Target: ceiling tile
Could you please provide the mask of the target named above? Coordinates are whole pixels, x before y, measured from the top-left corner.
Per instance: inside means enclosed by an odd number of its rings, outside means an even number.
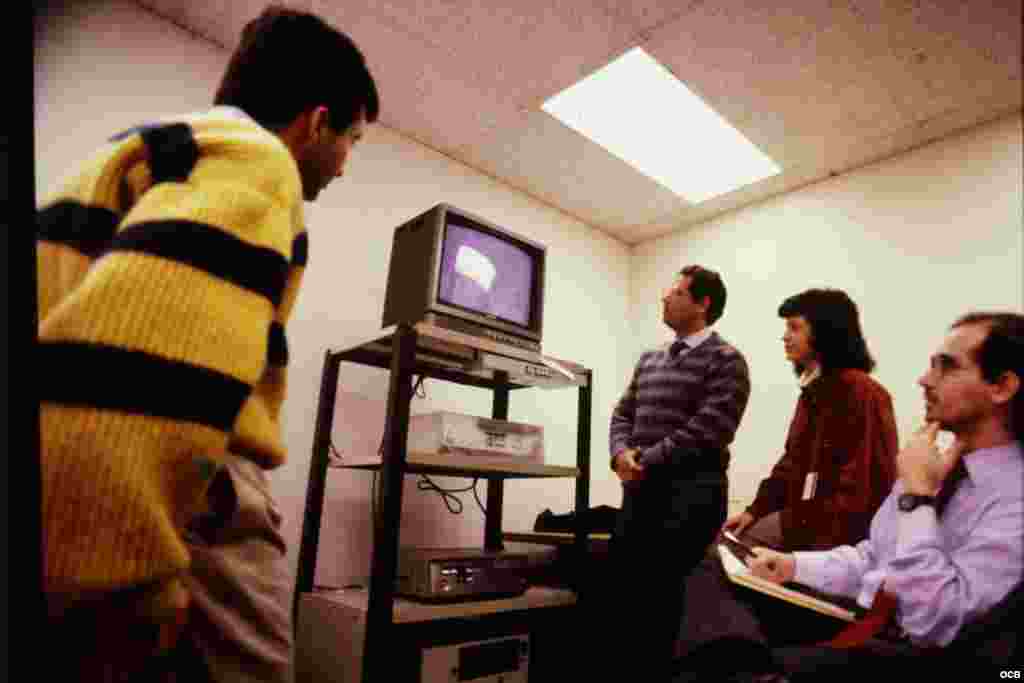
[[[1019,77],[1021,69],[1022,4],[1017,0],[982,0],[971,2],[960,0],[923,0],[895,2],[891,0],[851,0],[856,12],[864,15],[873,23],[887,30],[893,47],[898,50],[915,47],[914,42],[924,40],[942,44],[955,43],[970,47],[983,55],[990,63],[1000,65]]]
[[[649,38],[651,34],[664,26],[672,23],[687,15],[695,7],[701,4],[704,0],[634,0],[630,2],[622,2],[618,0],[593,0],[593,5],[611,16],[616,24],[629,27],[631,35],[641,42]]]
[[[659,237],[681,230],[759,201],[763,201],[829,176],[827,172],[812,167],[796,167],[772,177],[701,204],[687,206],[642,225],[633,225],[622,231],[622,239],[632,244]]]
[[[664,27],[644,47],[783,168],[803,163],[820,138],[887,117],[893,119],[882,124],[900,126],[905,122],[885,89],[859,73],[859,65],[869,59],[878,46],[867,26],[851,12],[831,11],[824,4],[804,3],[797,9],[781,6],[753,9],[745,3],[731,2],[702,6],[678,23]]]
[[[573,216],[583,217],[594,226],[613,233],[623,226],[644,222],[687,205],[684,200],[577,133],[544,112],[527,114],[521,126],[498,132],[483,144],[458,150],[458,154],[470,164],[510,181],[514,186],[557,206]]]
[[[1021,96],[1005,94],[948,112],[927,122],[910,126],[896,132],[850,142],[845,148],[834,143],[829,158],[818,165],[801,166],[789,169],[778,175],[711,201],[687,207],[644,224],[628,226],[621,231],[622,239],[628,243],[637,243],[681,230],[723,214],[826,179],[843,174],[908,151],[989,121],[993,121],[1021,110]]]
[[[1021,107],[1021,2],[1017,0],[830,0],[826,2],[743,0],[582,0],[551,3],[538,0],[292,0],[291,6],[312,10],[351,35],[365,53],[382,93],[381,123],[488,174],[631,244],[647,239],[935,139]],[[690,205],[538,109],[543,101],[639,43],[784,168],[781,174],[698,205]],[[230,51],[244,25],[264,8],[262,0],[139,0],[140,4]],[[637,101],[635,125],[643,125],[644,109],[658,104]]]
[[[502,92],[501,105],[512,108],[537,108],[542,101],[605,64],[629,47],[638,28],[593,5],[579,2],[552,3],[545,0],[521,0],[515,3],[499,0],[384,0],[375,6],[427,43],[448,53],[455,68],[449,75],[482,88]]]

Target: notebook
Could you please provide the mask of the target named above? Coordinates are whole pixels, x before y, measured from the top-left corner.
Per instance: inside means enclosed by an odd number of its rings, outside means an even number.
[[[833,596],[827,596],[809,587],[793,582],[782,585],[754,576],[747,567],[726,544],[718,544],[718,551],[725,573],[731,582],[818,612],[833,617],[852,622],[866,611],[853,601]]]

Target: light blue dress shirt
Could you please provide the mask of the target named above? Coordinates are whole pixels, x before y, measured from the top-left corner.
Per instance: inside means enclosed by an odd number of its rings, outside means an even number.
[[[795,552],[795,581],[828,593],[854,598],[862,607],[869,608],[883,581],[887,592],[897,597],[897,621],[914,645],[944,646],[952,642],[962,627],[994,606],[1024,578],[1024,454],[1020,440],[1007,445],[975,451],[963,457],[969,477],[961,482],[939,520],[932,506],[921,506],[910,512],[899,511],[896,502],[904,487],[899,480],[872,520],[868,538],[855,546],[841,546],[828,551]]]

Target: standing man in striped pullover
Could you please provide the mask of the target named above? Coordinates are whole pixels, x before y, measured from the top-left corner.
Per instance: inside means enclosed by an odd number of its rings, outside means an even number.
[[[116,136],[41,206],[37,216],[39,273],[44,583],[54,635],[70,680],[91,680],[290,681],[292,633],[289,577],[279,515],[265,473],[286,460],[279,422],[288,360],[285,329],[308,257],[302,200],[311,201],[344,169],[348,153],[380,110],[376,87],[358,47],[346,36],[310,14],[272,6],[246,26],[209,111],[160,121]]]
[[[647,672],[646,681],[666,680],[681,622],[685,579],[702,557],[726,518],[729,450],[751,394],[748,367],[744,356],[709,327],[723,315],[727,291],[719,274],[695,264],[684,268],[662,297],[664,323],[676,333],[676,341],[642,355],[627,389],[612,413],[610,428],[610,463],[623,485],[623,503],[611,551],[614,577],[623,581],[611,588],[620,607],[610,635],[625,648],[615,656],[625,672]]]

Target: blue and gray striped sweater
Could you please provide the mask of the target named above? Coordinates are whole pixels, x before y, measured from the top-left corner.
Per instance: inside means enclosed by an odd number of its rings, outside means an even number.
[[[718,469],[724,472],[729,462],[729,445],[733,440],[749,399],[750,385],[748,366],[742,354],[715,332],[708,339],[683,355],[671,356],[668,344],[643,354],[637,364],[632,380],[613,412],[610,425],[610,452],[612,458],[627,447],[640,450],[640,462],[649,469],[667,465],[703,470]]]

